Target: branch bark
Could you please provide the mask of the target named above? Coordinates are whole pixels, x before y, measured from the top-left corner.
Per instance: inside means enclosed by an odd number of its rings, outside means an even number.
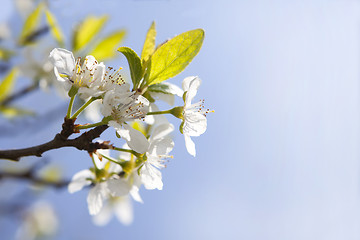
[[[91,142],[96,138],[100,136],[108,127],[107,125],[102,125],[94,128],[89,131],[85,132],[78,137],[74,139],[68,139],[71,134],[79,132],[74,123],[76,119],[67,119],[66,117],[62,126],[62,131],[55,136],[53,140],[43,144],[27,148],[8,150],[0,150],[0,159],[6,159],[15,161],[19,161],[21,157],[30,156],[34,156],[41,157],[43,153],[47,151],[64,147],[74,147],[80,150],[84,150],[90,153],[94,152],[98,149],[108,149],[113,147],[106,143]]]

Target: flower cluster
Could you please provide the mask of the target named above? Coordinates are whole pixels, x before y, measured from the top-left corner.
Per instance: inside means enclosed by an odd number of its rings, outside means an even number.
[[[150,74],[146,64],[139,71],[142,75],[136,80],[132,79],[132,85],[124,80],[119,70],[115,70],[98,61],[92,56],[86,56],[83,60],[79,58],[75,59],[72,52],[64,49],[56,48],[50,52],[49,58],[53,65],[56,78],[61,82],[71,98],[68,111],[67,118],[75,120],[79,114],[94,102],[100,105],[101,121],[94,123],[75,126],[79,130],[105,125],[115,129],[117,137],[126,140],[122,148],[116,147],[107,141],[100,143],[109,146],[110,150],[98,149],[94,152],[89,152],[94,166],[76,173],[68,187],[70,193],[76,192],[87,186],[90,190],[87,199],[89,213],[94,216],[94,223],[101,225],[106,224],[114,213],[122,223],[127,224],[131,223],[133,217],[132,212],[131,198],[138,202],[143,202],[139,194],[139,190],[142,185],[148,190],[155,189],[162,190],[163,186],[161,169],[165,167],[174,145],[171,135],[175,127],[167,121],[163,114],[170,114],[181,119],[180,132],[185,136],[185,145],[189,153],[195,157],[195,145],[191,138],[203,134],[207,126],[206,114],[212,111],[203,108],[203,100],[196,103],[192,103],[202,81],[196,76],[184,78],[182,90],[175,85],[168,83],[154,83],[147,79]],[[156,99],[162,99],[173,105],[175,96],[183,97],[184,105],[160,112],[156,104]],[[72,106],[77,95],[86,103],[72,115]],[[117,157],[112,157],[109,150],[120,152]],[[132,51],[126,49],[127,53]]]

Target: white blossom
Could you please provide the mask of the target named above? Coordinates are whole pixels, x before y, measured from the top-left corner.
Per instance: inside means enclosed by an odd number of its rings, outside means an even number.
[[[203,100],[193,104],[191,103],[196,94],[201,82],[200,78],[195,76],[191,76],[184,79],[182,84],[185,95],[184,99],[185,103],[183,113],[183,120],[181,128],[183,134],[185,139],[185,143],[187,150],[191,155],[195,156],[196,154],[195,144],[190,137],[194,136],[199,136],[205,132],[207,127],[207,120],[205,114],[211,112],[209,109],[204,109],[203,105],[204,101]]]
[[[103,101],[103,106],[101,111],[104,117],[111,116],[112,120],[108,122],[108,125],[115,128],[117,132],[122,138],[126,140],[131,149],[139,153],[143,153],[148,149],[149,144],[145,136],[140,132],[134,129],[126,123],[126,122],[138,119],[142,119],[146,115],[149,110],[149,101],[144,97],[133,92],[121,91],[112,91],[114,90],[106,92]]]
[[[112,218],[114,214],[118,220],[123,224],[126,225],[130,225],[132,222],[134,217],[133,214],[133,208],[131,200],[129,196],[127,195],[128,196],[118,197],[112,197],[107,200],[104,206],[98,214],[93,216],[92,221],[93,219],[93,223],[99,226],[103,226],[109,223],[109,222]]]
[[[156,127],[152,135],[149,140],[150,145],[146,153],[147,159],[143,165],[140,170],[140,174],[141,180],[144,185],[145,189],[155,189],[162,190],[163,186],[162,175],[159,169],[165,167],[164,163],[164,159],[172,156],[168,155],[173,148],[174,147],[174,143],[170,137],[169,134],[174,130],[174,126],[171,124],[163,124]]]
[[[55,235],[58,229],[58,219],[54,210],[52,206],[47,202],[43,201],[39,201],[34,204],[23,216],[23,222],[17,231],[15,239],[24,240],[33,240],[47,237],[49,238]]]
[[[70,89],[72,85],[74,85],[79,88],[89,88],[93,82],[99,81],[103,78],[105,66],[101,63],[99,64],[94,57],[90,55],[86,57],[81,67],[81,58],[79,58],[75,61],[73,54],[69,51],[65,49],[59,48],[54,48],[50,53],[49,58],[54,66],[54,72],[56,77],[58,81],[63,83],[66,90]],[[85,100],[88,96],[86,93],[84,96],[79,95]],[[80,93],[83,91],[81,89]]]
[[[71,193],[77,192],[87,186],[94,184],[94,186],[89,191],[87,199],[88,207],[90,215],[95,215],[99,213],[103,206],[103,202],[111,196],[126,196],[130,192],[131,188],[131,184],[117,175],[116,174],[112,175],[109,173],[117,173],[121,171],[121,167],[118,165],[110,162],[110,166],[106,169],[108,173],[105,178],[100,179],[96,176],[94,172],[87,169],[81,171],[75,174],[72,179],[68,187],[68,191]],[[108,161],[104,159],[100,160],[94,153],[94,161],[98,169],[105,169],[106,164]],[[107,153],[107,150],[98,150],[98,152],[103,153]]]

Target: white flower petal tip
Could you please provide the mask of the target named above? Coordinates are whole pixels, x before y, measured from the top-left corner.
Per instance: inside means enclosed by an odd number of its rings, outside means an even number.
[[[184,134],[185,140],[186,150],[187,148],[188,153],[194,157],[196,156],[196,151],[195,144],[192,140],[190,136]]]
[[[91,181],[87,179],[94,179],[95,176],[94,175],[90,170],[86,169],[75,174],[72,179],[68,186],[68,192],[70,193],[74,193],[81,190],[83,187],[88,186],[91,184]]]

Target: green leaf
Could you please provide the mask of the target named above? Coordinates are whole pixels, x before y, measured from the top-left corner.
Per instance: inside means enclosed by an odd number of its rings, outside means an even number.
[[[155,48],[155,41],[156,35],[155,22],[152,22],[152,23],[147,33],[143,47],[141,55],[141,59],[143,63],[148,61],[148,60],[154,52]]]
[[[141,61],[137,54],[131,48],[125,47],[121,47],[117,50],[120,52],[126,57],[129,65],[131,76],[132,81],[134,88],[138,84],[142,77],[142,68]]]
[[[36,32],[38,24],[39,24],[43,5],[41,2],[35,9],[34,11],[30,13],[25,22],[23,26],[22,31],[20,35],[19,42],[20,45],[25,45],[32,42],[30,39],[32,34],[33,34]]]
[[[108,18],[107,16],[99,17],[89,16],[81,23],[77,26],[73,36],[73,51],[77,51],[80,50],[88,44],[103,27],[106,22],[107,22]]]
[[[13,89],[16,77],[18,71],[17,68],[13,68],[9,73],[3,80],[0,84],[0,102],[4,100],[12,91]]]
[[[46,19],[49,25],[51,33],[57,42],[60,46],[64,46],[64,36],[58,24],[54,15],[47,9],[45,10],[46,18]]]
[[[8,61],[10,58],[11,57],[15,54],[13,51],[3,48],[0,48],[0,60]]]
[[[198,53],[202,45],[204,38],[204,31],[201,29],[196,29],[181,34],[173,38],[166,42],[156,49],[154,53],[151,58],[151,62],[150,75],[147,82],[150,85],[156,84],[173,77],[183,71],[186,67]]]
[[[28,115],[34,116],[35,114],[34,112],[24,109],[12,106],[0,106],[0,113],[7,118],[11,119],[17,117],[21,116]]]
[[[161,93],[174,95],[175,94],[173,89],[168,85],[166,84],[165,84],[160,83],[156,84],[149,86],[148,91]]]
[[[90,53],[90,55],[92,55],[99,61],[103,61],[114,57],[116,53],[116,49],[120,44],[124,38],[126,34],[126,30],[121,30],[116,32],[115,32],[103,39]]]

